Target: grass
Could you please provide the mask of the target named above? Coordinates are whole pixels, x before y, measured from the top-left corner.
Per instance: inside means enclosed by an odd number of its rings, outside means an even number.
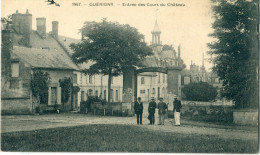
[[[139,126],[117,125],[84,125],[86,126],[68,127],[39,130],[22,132],[2,133],[1,138],[1,151],[36,152],[103,152],[174,152],[179,153],[183,152],[188,153],[251,153],[256,153],[258,149],[258,145],[257,141],[232,139],[224,139],[217,136],[169,133],[165,132],[151,131],[147,129],[139,128]]]

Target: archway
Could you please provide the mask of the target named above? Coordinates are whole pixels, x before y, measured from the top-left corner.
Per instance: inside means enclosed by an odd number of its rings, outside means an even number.
[[[181,76],[180,71],[181,73],[181,68],[179,67],[148,67],[144,68],[136,69],[132,67],[128,67],[123,69],[123,102],[132,102],[136,99],[137,95],[137,74],[145,72],[156,72],[163,73],[167,74],[167,94],[170,98],[174,98],[170,96],[172,96],[176,95],[179,97],[181,97]]]

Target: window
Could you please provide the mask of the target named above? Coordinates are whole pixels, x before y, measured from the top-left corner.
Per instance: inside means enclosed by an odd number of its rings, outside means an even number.
[[[19,62],[12,62],[11,65],[11,77],[19,77]]]
[[[77,74],[73,74],[73,83],[77,83]]]
[[[141,77],[141,84],[145,84],[145,78],[143,77]]]
[[[117,102],[119,98],[118,90],[116,90],[116,93],[115,96],[116,94],[115,99]]]
[[[95,96],[99,97],[98,96],[98,90],[95,91]]]
[[[152,89],[152,94],[155,94],[155,88]]]
[[[163,83],[165,83],[165,74],[163,74]]]
[[[81,101],[84,101],[84,91],[81,91]]]
[[[10,82],[10,89],[19,89],[19,80],[17,79],[11,79]]]
[[[158,75],[158,83],[160,83],[160,72]]]
[[[93,91],[94,90],[90,89],[88,91],[88,96],[92,96],[93,95]]]
[[[145,90],[140,90],[140,94],[145,94]]]
[[[93,76],[91,75],[89,75],[89,83],[92,84],[93,84]]]
[[[104,100],[106,100],[106,90],[104,90]]]

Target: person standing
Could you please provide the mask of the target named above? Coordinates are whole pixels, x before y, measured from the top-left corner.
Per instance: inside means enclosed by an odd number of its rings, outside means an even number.
[[[149,102],[148,110],[149,116],[148,117],[150,121],[150,124],[154,124],[155,123],[155,119],[154,115],[155,113],[156,103],[154,97],[152,97],[151,100],[151,102]]]
[[[181,101],[177,99],[177,95],[176,97],[175,95],[173,103],[174,105],[174,109],[173,107],[174,114],[175,124],[176,126],[180,126],[180,113],[182,105],[181,106]]]
[[[137,124],[142,124],[142,120],[143,106],[143,102],[142,104],[141,99],[142,98],[138,97],[137,101],[135,101],[134,107],[135,113],[137,117]]]
[[[159,119],[159,125],[164,125],[164,118],[165,120],[167,106],[165,102],[163,102],[163,98],[161,96],[159,99],[160,103],[159,101],[158,106],[159,111],[158,109]]]

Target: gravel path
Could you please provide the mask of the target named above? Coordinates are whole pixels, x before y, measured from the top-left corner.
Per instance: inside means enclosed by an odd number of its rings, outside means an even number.
[[[1,132],[4,133],[9,132],[24,131],[28,131],[40,129],[44,129],[60,127],[77,126],[81,125],[96,124],[111,124],[136,125],[136,117],[122,117],[100,116],[95,116],[83,114],[73,113],[64,113],[60,114],[36,115],[23,115],[1,116]],[[145,130],[152,130],[160,132],[166,132],[170,134],[173,133],[189,134],[212,135],[219,136],[224,138],[233,139],[241,139],[258,140],[258,131],[239,130],[230,128],[227,129],[222,126],[214,125],[217,127],[210,127],[206,125],[208,124],[202,125],[196,125],[196,121],[191,123],[184,121],[182,126],[174,126],[172,120],[173,119],[166,119],[164,126],[154,125],[147,125],[149,124],[146,114],[143,117],[143,125],[138,125]],[[159,122],[155,122],[156,125]],[[158,116],[156,119],[158,120]]]

